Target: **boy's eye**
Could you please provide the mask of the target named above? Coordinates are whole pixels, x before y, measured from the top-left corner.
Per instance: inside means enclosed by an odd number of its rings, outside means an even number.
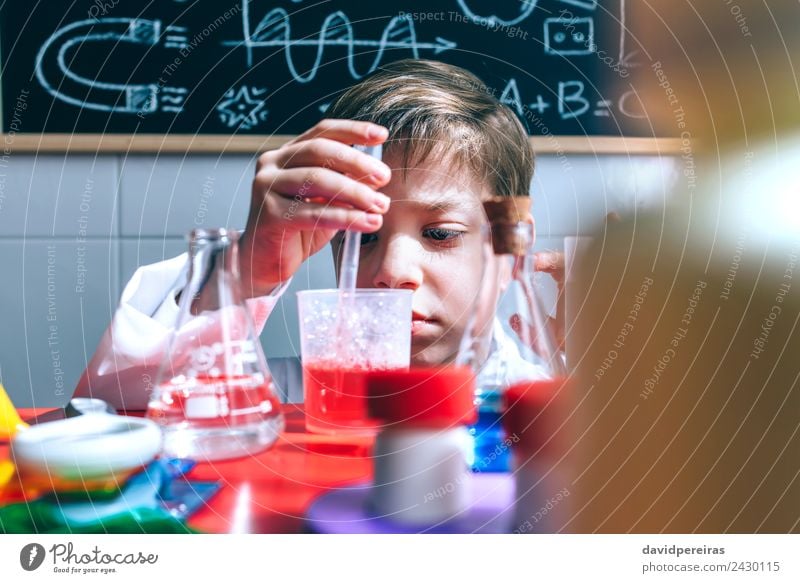
[[[436,242],[454,242],[464,234],[463,232],[444,228],[428,228],[423,231],[423,235],[427,238],[431,239]]]
[[[377,233],[362,233],[361,238],[361,245],[367,245],[376,241],[377,241]]]

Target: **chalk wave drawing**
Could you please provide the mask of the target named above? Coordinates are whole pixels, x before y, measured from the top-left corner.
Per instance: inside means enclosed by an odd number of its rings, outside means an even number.
[[[220,119],[227,127],[248,130],[255,127],[268,118],[268,111],[265,107],[266,99],[258,99],[267,92],[266,88],[259,88],[242,86],[237,89],[232,87],[225,94],[225,99],[216,108]]]
[[[275,47],[284,49],[287,66],[294,79],[301,83],[308,83],[314,79],[321,64],[326,47],[335,46],[343,46],[348,48],[347,62],[349,71],[354,79],[358,79],[375,70],[380,63],[387,49],[409,49],[415,58],[419,58],[420,50],[431,50],[435,55],[457,47],[455,43],[437,36],[434,42],[421,42],[417,40],[414,24],[410,18],[398,16],[393,17],[386,26],[379,40],[356,39],[351,22],[344,12],[337,11],[328,15],[321,26],[319,35],[315,38],[292,39],[289,15],[284,8],[271,9],[251,30],[250,9],[250,0],[243,0],[242,6],[243,30],[243,40],[226,41],[222,43],[229,46],[244,46],[247,50],[247,63],[249,68],[253,63],[253,51],[258,48]],[[298,70],[292,54],[292,48],[302,46],[316,47],[316,55],[312,65],[305,74]],[[355,47],[374,47],[376,51],[371,65],[364,73],[357,71],[355,63]]]
[[[47,92],[57,99],[82,108],[119,113],[149,113],[157,111],[181,112],[187,89],[182,87],[160,86],[154,83],[113,83],[85,77],[73,72],[68,63],[67,55],[73,47],[83,47],[87,43],[106,43],[103,50],[107,50],[109,43],[128,43],[148,48],[164,42],[164,48],[178,48],[186,28],[167,25],[165,32],[171,33],[161,40],[162,23],[157,20],[129,18],[102,18],[74,22],[56,31],[43,43],[36,57],[35,66],[37,80]]]

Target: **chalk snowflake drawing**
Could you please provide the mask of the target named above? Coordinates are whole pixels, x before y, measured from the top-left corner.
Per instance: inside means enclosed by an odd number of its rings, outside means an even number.
[[[268,111],[265,106],[266,100],[259,97],[266,93],[267,88],[261,88],[242,86],[238,88],[231,88],[224,95],[225,99],[216,108],[220,121],[228,127],[243,130],[252,129],[268,119]]]

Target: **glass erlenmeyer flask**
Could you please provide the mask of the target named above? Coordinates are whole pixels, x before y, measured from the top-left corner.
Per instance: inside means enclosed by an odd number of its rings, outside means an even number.
[[[483,247],[484,273],[480,290],[457,357],[457,364],[469,365],[476,374],[476,392],[475,399],[479,414],[478,423],[471,428],[475,441],[475,461],[472,469],[479,471],[507,471],[510,466],[510,446],[514,436],[506,436],[500,422],[503,412],[505,391],[509,386],[532,383],[565,376],[564,360],[548,324],[548,319],[537,292],[533,250],[534,226],[526,220],[528,199],[523,201],[521,197],[506,197],[484,203],[490,222],[483,229]]]
[[[224,229],[193,230],[190,236],[190,262],[188,284],[181,294],[179,313],[175,331],[157,377],[155,389],[150,399],[147,416],[161,425],[164,432],[164,455],[204,460],[215,460],[241,457],[268,449],[285,426],[280,407],[250,313],[241,290],[238,257],[238,233]]]

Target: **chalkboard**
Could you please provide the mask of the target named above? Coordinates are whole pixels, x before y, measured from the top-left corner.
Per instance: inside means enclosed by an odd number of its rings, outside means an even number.
[[[429,1],[281,0],[50,0],[43,2],[4,2],[0,11],[0,37],[4,132],[36,133],[257,135],[298,134],[319,120],[338,93],[385,63],[408,57],[436,59],[468,68],[485,82],[485,87],[517,112],[532,136],[650,136],[651,131],[628,79],[641,57],[626,26],[626,0],[433,0]]]

